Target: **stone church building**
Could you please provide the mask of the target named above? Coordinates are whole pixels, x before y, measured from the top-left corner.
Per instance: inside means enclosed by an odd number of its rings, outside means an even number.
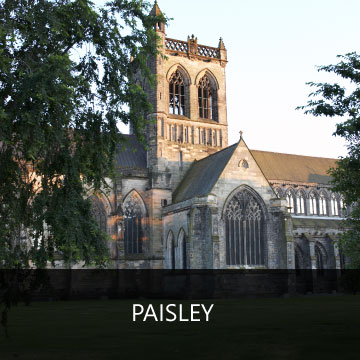
[[[341,230],[341,220],[344,212],[341,198],[331,191],[327,170],[336,165],[333,159],[284,154],[249,149],[241,133],[238,142],[229,146],[226,101],[226,79],[227,51],[221,38],[217,47],[200,45],[194,35],[183,41],[166,37],[164,23],[157,23],[156,30],[161,40],[161,51],[166,57],[159,56],[148,63],[157,77],[157,85],[151,89],[142,84],[140,76],[138,82],[147,91],[154,110],[148,117],[153,120],[147,130],[147,150],[137,141],[134,135],[127,135],[127,142],[117,154],[117,175],[112,184],[113,192],[99,197],[93,197],[94,213],[102,228],[113,240],[109,243],[114,268],[169,269],[240,269],[244,268],[267,269],[333,269],[342,267],[342,257],[337,247],[337,240]],[[151,13],[158,15],[160,10],[156,2]]]

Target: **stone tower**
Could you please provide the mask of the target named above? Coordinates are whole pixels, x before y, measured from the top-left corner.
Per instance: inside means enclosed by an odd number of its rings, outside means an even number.
[[[174,190],[189,167],[195,160],[199,160],[228,146],[225,76],[225,69],[227,61],[227,54],[224,44],[221,38],[217,48],[201,45],[193,35],[184,41],[167,38],[165,32],[165,24],[159,22],[156,26],[156,31],[160,39],[160,53],[156,59],[149,60],[149,65],[157,78],[155,87],[148,90],[150,101],[153,107],[153,113],[148,115],[153,120],[147,132],[149,148],[148,157],[148,165],[150,172],[152,188]],[[160,15],[161,11],[156,1],[150,15]]]

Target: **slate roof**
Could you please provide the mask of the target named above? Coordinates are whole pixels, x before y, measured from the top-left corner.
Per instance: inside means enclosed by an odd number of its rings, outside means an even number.
[[[126,141],[118,146],[116,157],[117,163],[118,168],[134,168],[147,169],[147,158],[146,151],[141,143],[138,142],[135,135],[124,135]]]
[[[287,154],[254,150],[251,150],[252,155],[268,180],[288,181],[298,183],[307,183],[328,184],[331,177],[327,174],[327,170],[332,167],[336,167],[336,159]]]
[[[201,160],[193,163],[174,193],[174,202],[176,203],[195,197],[200,197],[208,194],[215,184],[235,150],[238,144],[237,143]]]

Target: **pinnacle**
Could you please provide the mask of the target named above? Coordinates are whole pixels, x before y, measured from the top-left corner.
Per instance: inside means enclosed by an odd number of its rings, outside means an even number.
[[[155,0],[154,6],[153,7],[149,15],[152,16],[157,16],[162,15],[162,13],[158,5],[157,0]]]
[[[222,50],[225,50],[225,47],[222,37],[220,37],[219,42],[218,48]]]

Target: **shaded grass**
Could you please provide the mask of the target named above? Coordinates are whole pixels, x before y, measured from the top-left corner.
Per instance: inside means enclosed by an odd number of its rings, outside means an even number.
[[[132,322],[132,303],[148,304],[147,301],[128,300],[31,303],[28,307],[21,305],[11,310],[9,328],[10,340],[0,334],[0,359],[64,359],[135,359],[139,358],[154,359],[313,359],[360,359],[360,296],[315,296],[294,298],[265,298],[207,301],[181,301],[187,309],[191,303],[215,304],[210,316],[210,322],[193,322],[157,323],[151,320],[144,322]],[[155,306],[161,303],[181,303],[174,301],[150,301]]]

